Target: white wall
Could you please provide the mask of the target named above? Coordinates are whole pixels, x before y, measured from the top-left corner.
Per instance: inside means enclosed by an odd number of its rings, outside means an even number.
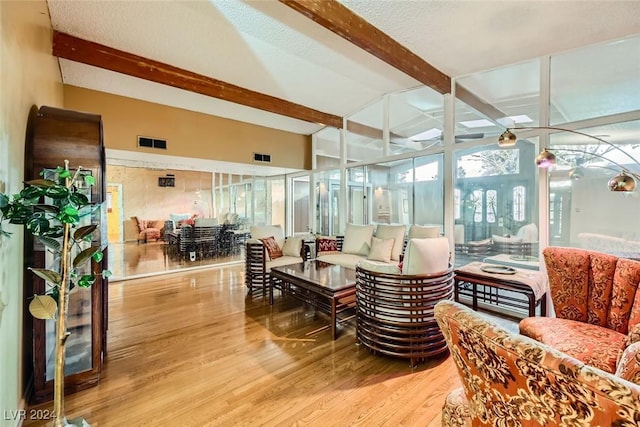
[[[0,183],[0,192],[11,194],[21,191],[24,174],[24,147],[26,126],[31,105],[63,107],[63,89],[57,61],[51,54],[51,28],[47,5],[44,0],[30,1],[13,1],[1,0],[0,5],[0,94]],[[14,236],[0,240],[0,309],[0,356],[0,409],[3,415],[0,419],[0,427],[18,425],[18,420],[6,415],[24,406],[23,396],[22,363],[23,271],[16,266],[23,265],[23,236],[21,227],[7,226]]]

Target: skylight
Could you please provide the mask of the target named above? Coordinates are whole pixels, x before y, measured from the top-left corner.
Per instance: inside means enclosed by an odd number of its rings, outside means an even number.
[[[461,121],[460,124],[468,128],[476,128],[494,126],[496,125],[492,122],[486,119],[477,119],[479,120]]]
[[[420,141],[432,139],[440,137],[442,134],[442,129],[433,128],[426,131],[419,133],[408,138],[409,139],[413,141],[419,142]]]

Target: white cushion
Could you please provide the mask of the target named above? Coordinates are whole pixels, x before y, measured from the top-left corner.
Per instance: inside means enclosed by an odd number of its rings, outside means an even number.
[[[169,219],[173,221],[177,224],[178,222],[186,220],[190,218],[191,218],[191,214],[187,213],[170,213],[169,218]]]
[[[370,248],[374,227],[373,225],[361,225],[347,224],[345,232],[342,250],[343,253],[364,255],[368,255]]]
[[[285,240],[284,233],[280,225],[270,225],[266,226],[251,226],[250,229],[251,238],[256,239],[267,238],[271,236],[275,238],[276,242],[281,249],[283,248]]]
[[[398,261],[403,250],[406,227],[405,225],[397,225],[379,224],[376,230],[376,237],[382,239],[387,239],[394,238],[394,243],[391,254],[391,259],[397,261]]]
[[[285,240],[284,246],[282,248],[282,252],[284,256],[288,256],[299,257],[301,253],[303,241],[303,237],[290,237]]]
[[[365,257],[361,255],[339,253],[335,254],[328,254],[319,256],[315,259],[325,262],[342,266],[351,269],[355,269],[357,263],[365,259]]]
[[[492,243],[492,239],[490,238],[485,239],[476,241],[470,241],[466,243],[470,246],[477,246],[488,245]]]
[[[271,268],[281,266],[299,263],[303,263],[303,259],[299,256],[295,257],[287,256],[284,256],[265,262],[265,268],[266,272],[270,272]]]
[[[516,233],[515,237],[521,237],[523,242],[538,242],[539,238],[539,233],[536,224],[530,223],[519,228],[518,232]]]
[[[376,237],[372,237],[371,248],[367,257],[368,260],[380,261],[385,262],[390,262],[392,253],[394,246],[395,239],[391,238],[387,239],[381,239]]]
[[[492,240],[497,243],[520,243],[523,241],[522,237],[518,237],[512,236],[509,237],[496,235],[492,235]]]
[[[250,226],[250,232],[251,238],[250,242],[257,241],[263,243],[259,239],[264,239],[273,236],[279,248],[282,250],[285,240],[284,233],[280,225],[270,225],[268,226]],[[271,261],[271,259],[268,251],[265,250],[266,261]]]
[[[449,240],[443,236],[438,238],[414,239],[409,240],[403,262],[402,273],[407,275],[426,274],[430,274],[443,272],[448,269],[450,256]]]
[[[392,274],[401,274],[401,271],[397,264],[386,263],[378,261],[364,260],[360,260],[356,265],[363,269],[379,273]]]
[[[415,238],[436,238],[440,237],[440,226],[426,226],[412,225],[409,229],[408,236],[408,240]]]
[[[209,227],[218,225],[218,220],[215,218],[196,218],[194,223],[195,227]]]

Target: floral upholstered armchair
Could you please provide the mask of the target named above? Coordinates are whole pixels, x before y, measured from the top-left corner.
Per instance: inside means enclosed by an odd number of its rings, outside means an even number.
[[[462,388],[452,391],[446,398],[442,413],[442,425],[446,427],[461,426],[496,426],[513,427],[528,426],[637,426],[640,419],[640,386],[617,376],[589,366],[550,347],[524,336],[513,334],[489,322],[486,317],[458,303],[443,300],[435,306],[435,317],[443,333],[463,384]]]
[[[631,344],[640,340],[640,262],[599,252],[576,248],[560,247],[548,247],[543,251],[552,299],[556,317],[530,317],[520,321],[520,333],[551,346],[587,364],[614,374],[619,366],[619,360]],[[636,358],[627,353],[624,358]]]

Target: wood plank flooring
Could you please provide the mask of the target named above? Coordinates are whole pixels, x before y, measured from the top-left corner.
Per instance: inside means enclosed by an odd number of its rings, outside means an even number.
[[[353,323],[341,326],[337,341],[331,341],[329,329],[311,336],[306,334],[328,323],[327,318],[293,299],[277,296],[275,304],[270,307],[266,298],[246,296],[242,264],[111,283],[108,344],[109,348],[102,379],[98,386],[66,397],[67,418],[82,416],[94,427],[117,426],[440,426],[440,412],[446,394],[460,384],[453,362],[447,357],[421,364],[412,369],[408,361],[375,355],[356,343]],[[35,421],[25,421],[24,426],[46,425]],[[50,402],[29,409],[53,408]]]

